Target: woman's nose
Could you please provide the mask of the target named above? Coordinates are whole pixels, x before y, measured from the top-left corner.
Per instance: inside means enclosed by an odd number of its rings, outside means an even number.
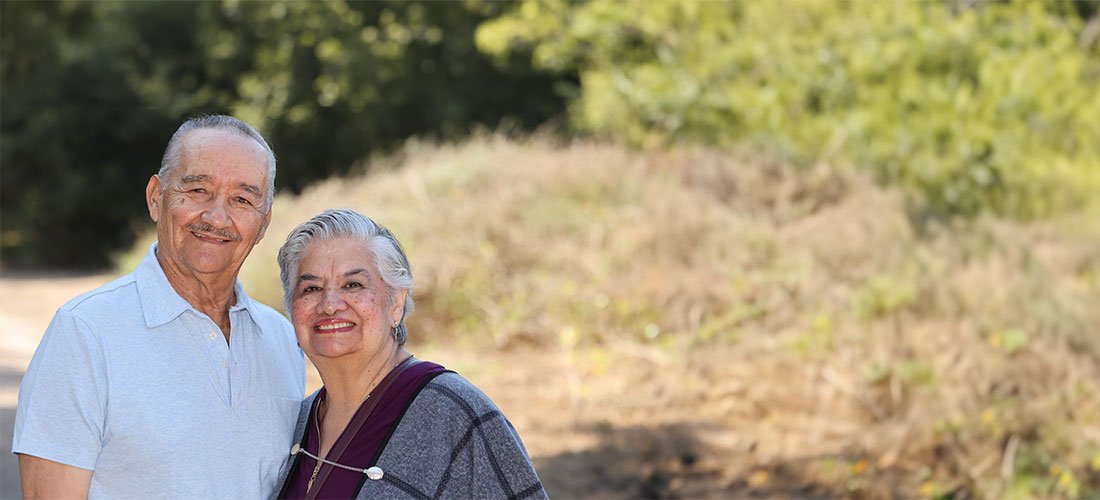
[[[345,304],[337,291],[329,290],[325,290],[323,293],[320,305],[325,315],[332,315],[344,309]]]

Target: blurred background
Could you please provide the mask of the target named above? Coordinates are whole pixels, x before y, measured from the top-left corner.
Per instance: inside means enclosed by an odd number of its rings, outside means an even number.
[[[389,226],[408,248],[417,282],[409,345],[418,356],[456,369],[491,395],[520,432],[552,498],[836,497],[869,498],[1096,498],[1100,493],[1100,4],[1091,0],[773,1],[303,1],[17,1],[0,3],[0,483],[0,498],[19,497],[17,461],[8,452],[19,380],[54,310],[69,299],[133,269],[154,237],[142,194],[175,127],[196,114],[230,113],[256,126],[279,157],[274,222],[240,274],[251,296],[282,309],[275,253],[289,229],[327,207],[353,207]]]

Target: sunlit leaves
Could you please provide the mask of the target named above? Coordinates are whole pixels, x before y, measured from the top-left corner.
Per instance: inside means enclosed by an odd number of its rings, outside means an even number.
[[[570,112],[576,129],[646,147],[687,141],[729,146],[757,136],[795,149],[802,157],[869,167],[884,181],[899,183],[924,196],[932,208],[968,215],[988,210],[1026,217],[1041,216],[1083,203],[1100,187],[1100,57],[1077,41],[1083,19],[1055,2],[980,2],[967,6],[951,2],[826,2],[810,0],[771,2],[701,2],[690,0],[637,3],[628,9],[613,1],[524,0],[513,12],[483,24],[477,33],[480,48],[498,57],[520,48],[533,50],[533,63],[549,70],[578,72],[583,87]]]

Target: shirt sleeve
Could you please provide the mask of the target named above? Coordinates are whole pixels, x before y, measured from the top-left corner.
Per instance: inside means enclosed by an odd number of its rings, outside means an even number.
[[[47,329],[29,365],[21,385],[15,421],[12,452],[34,456],[85,469],[94,470],[101,449],[107,406],[107,376],[102,346],[91,325],[67,311],[60,309]]]

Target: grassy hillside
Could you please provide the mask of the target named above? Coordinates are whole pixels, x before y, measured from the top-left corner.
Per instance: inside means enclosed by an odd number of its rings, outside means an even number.
[[[381,162],[364,178],[330,179],[296,196],[279,196],[268,237],[252,254],[241,275],[253,297],[282,308],[274,254],[291,228],[326,207],[356,208],[390,227],[408,248],[417,282],[410,345],[455,352],[452,364],[485,387],[518,379],[526,390],[497,397],[524,436],[552,494],[627,496],[766,494],[932,497],[957,495],[1086,497],[1100,494],[1100,292],[1100,225],[1096,212],[1025,224],[990,218],[958,223],[927,217],[917,201],[826,165],[801,170],[747,154],[705,150],[680,150],[637,153],[616,146],[488,137],[458,145],[409,145],[400,156]],[[528,360],[529,375],[486,363],[489,359]],[[119,266],[130,269],[146,246],[138,246]]]

